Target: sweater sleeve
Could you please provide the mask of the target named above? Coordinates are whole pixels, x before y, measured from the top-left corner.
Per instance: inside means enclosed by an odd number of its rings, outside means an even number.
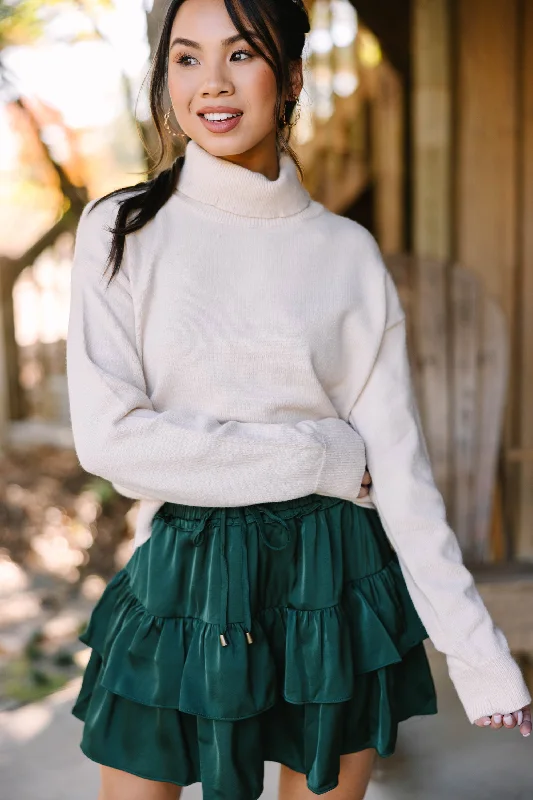
[[[407,350],[405,318],[392,277],[386,271],[387,321],[375,363],[366,383],[350,412],[349,421],[362,436],[366,444],[368,467],[373,483],[370,493],[390,542],[396,552],[412,601],[436,649],[445,654],[449,674],[470,722],[484,715],[514,712],[532,700],[520,670],[512,656],[505,635],[493,622],[475,585],[472,575],[464,565],[457,537],[447,523],[443,499],[435,484],[411,379]]]
[[[134,306],[128,274],[127,243],[122,267],[107,287],[110,271],[104,275],[112,237],[103,223],[115,223],[103,210],[106,200],[90,214],[91,202],[85,207],[77,229],[72,271],[66,359],[70,414],[75,448],[81,467],[110,481],[118,491],[130,497],[208,506],[235,506],[294,498],[312,493],[356,499],[367,462],[363,440],[346,421],[336,417],[290,423],[220,422],[213,416],[180,409],[155,409],[148,394],[137,345]]]

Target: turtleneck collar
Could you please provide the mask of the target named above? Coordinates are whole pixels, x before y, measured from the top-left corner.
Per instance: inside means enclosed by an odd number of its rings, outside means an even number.
[[[189,140],[185,150],[185,157],[178,182],[178,192],[194,200],[243,217],[270,219],[287,217],[297,214],[307,208],[312,202],[311,196],[299,180],[297,169],[291,157],[282,150],[279,156],[279,174],[277,180],[270,180],[262,174],[213,155],[204,149],[193,140]]]

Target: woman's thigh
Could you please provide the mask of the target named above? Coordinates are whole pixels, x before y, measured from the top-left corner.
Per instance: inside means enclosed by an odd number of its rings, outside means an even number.
[[[363,800],[367,789],[375,759],[376,753],[375,748],[369,748],[358,752],[342,755],[340,761],[339,786],[327,794],[328,800]],[[305,775],[295,772],[282,764],[280,776],[279,791],[279,800],[310,800],[317,797],[307,788]]]
[[[179,800],[181,793],[181,788],[173,784],[148,780],[111,767],[101,766],[101,786],[98,800]]]

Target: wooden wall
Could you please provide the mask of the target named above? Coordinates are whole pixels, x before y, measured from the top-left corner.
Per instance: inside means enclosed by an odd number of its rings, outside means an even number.
[[[533,560],[533,468],[524,451],[533,445],[533,79],[533,0],[456,0],[454,28],[457,32],[456,115],[456,208],[454,252],[458,260],[482,276],[488,289],[500,302],[506,313],[511,335],[512,360],[504,439],[505,452],[515,450],[515,461],[505,458],[503,470],[505,519],[512,532],[516,557]]]
[[[413,238],[417,254],[455,260],[476,272],[483,280],[489,292],[504,308],[511,337],[512,358],[504,437],[503,478],[505,522],[512,535],[516,557],[533,561],[533,0],[414,0],[412,14],[413,113],[412,128],[414,150],[413,181],[415,192]]]

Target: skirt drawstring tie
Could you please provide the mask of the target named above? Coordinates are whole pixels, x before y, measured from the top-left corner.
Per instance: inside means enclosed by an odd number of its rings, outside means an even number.
[[[220,609],[220,642],[222,646],[228,646],[228,641],[226,636],[228,624],[229,572],[226,543],[227,533],[227,509],[223,507],[215,507],[207,510],[200,518],[191,532],[192,544],[197,547],[204,544],[207,524],[212,517],[216,515],[220,517],[219,531],[221,586]],[[286,548],[292,540],[291,532],[286,520],[281,517],[262,504],[256,504],[247,508],[254,518],[259,531],[260,538],[266,546],[275,551],[280,551]],[[245,540],[245,526],[242,526],[242,582],[244,618],[243,622],[247,643],[251,644],[253,640],[251,632],[252,625],[249,574],[247,552]],[[276,545],[269,539],[266,529],[263,514],[271,520],[285,529],[286,536],[280,545]]]

